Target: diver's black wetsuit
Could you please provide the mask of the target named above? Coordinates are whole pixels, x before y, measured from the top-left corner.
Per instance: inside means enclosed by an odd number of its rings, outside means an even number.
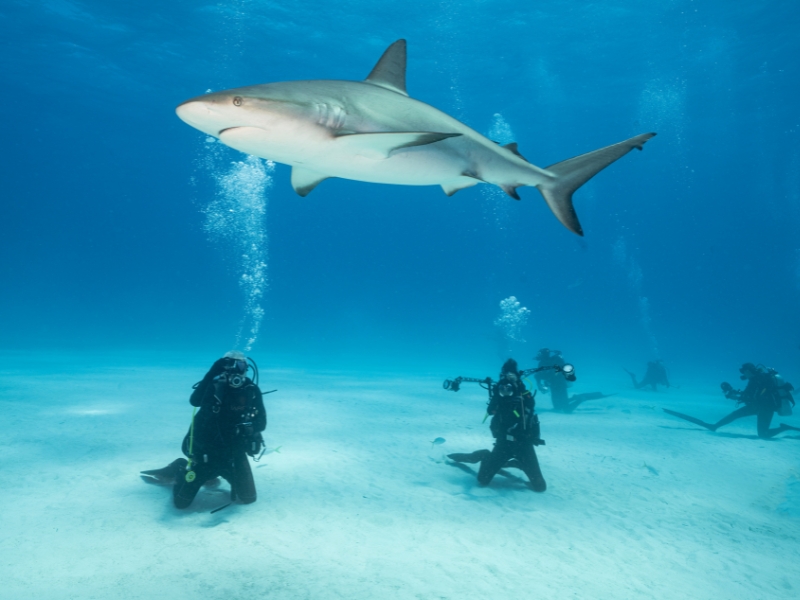
[[[571,406],[568,394],[568,390],[569,384],[562,374],[552,370],[546,370],[535,373],[534,376],[539,390],[543,393],[549,392],[553,405],[554,410],[561,412],[571,412],[577,406]],[[538,366],[557,366],[562,367],[566,364],[561,354],[557,353],[552,354],[546,353],[539,358]]]
[[[267,419],[261,391],[249,378],[244,378],[244,384],[237,388],[230,387],[224,377],[214,379],[213,367],[191,395],[190,403],[199,408],[194,418],[194,431],[190,428],[183,441],[182,450],[192,461],[191,469],[195,475],[193,481],[186,481],[186,468],[179,469],[173,490],[174,503],[179,509],[189,506],[204,483],[219,476],[227,480],[231,486],[232,500],[237,498],[243,503],[251,503],[256,501],[256,491],[248,456],[260,452],[261,440],[260,433],[266,429]]]
[[[665,366],[661,360],[648,362],[646,373],[642,380],[637,382],[635,374],[625,369],[631,377],[635,389],[640,389],[648,385],[650,385],[653,391],[657,391],[657,386],[662,385],[667,388],[671,387],[668,378]]]
[[[776,371],[757,367],[751,363],[746,363],[740,368],[741,378],[749,381],[744,391],[734,390],[730,383],[724,382],[720,385],[726,397],[745,404],[716,423],[708,423],[694,417],[666,409],[662,409],[667,413],[714,431],[740,418],[757,415],[757,433],[760,438],[769,439],[788,430],[800,431],[797,427],[782,423],[776,428],[770,428],[770,424],[775,413],[780,411],[781,403],[786,402],[788,407],[796,405],[790,392],[794,389],[792,385],[782,380]]]
[[[779,399],[776,386],[773,377],[767,373],[758,370],[750,379],[744,391],[740,392],[733,390],[725,392],[726,397],[745,404],[713,425],[711,429],[715,431],[721,427],[743,417],[757,415],[757,432],[759,437],[768,439],[789,429],[783,425],[777,428],[770,428],[771,421],[778,407]]]
[[[570,396],[568,391],[570,386],[570,381],[574,381],[574,377],[567,379],[562,372],[550,369],[545,369],[534,374],[537,387],[541,393],[550,393],[554,411],[565,413],[571,413],[585,401],[603,398],[604,394],[597,392],[583,393]],[[549,349],[541,349],[537,357],[538,361],[538,367],[548,367],[552,366],[563,367],[567,364],[559,351],[550,352]]]
[[[534,411],[535,403],[532,395],[518,379],[511,381],[503,377],[495,386],[486,411],[493,416],[490,427],[496,442],[492,451],[486,449],[464,454],[451,454],[447,457],[457,462],[481,463],[477,478],[480,485],[488,485],[497,473],[502,468],[513,458],[517,459],[516,465],[527,475],[534,491],[542,492],[546,490],[546,484],[539,465],[534,446],[542,443],[538,418]],[[513,390],[509,396],[500,395],[500,390],[503,385],[511,385]]]

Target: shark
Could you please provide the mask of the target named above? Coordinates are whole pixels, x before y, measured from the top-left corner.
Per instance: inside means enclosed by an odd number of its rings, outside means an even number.
[[[633,149],[640,149],[656,133],[643,133],[630,139],[541,168],[524,159],[516,143],[498,144],[445,113],[408,95],[406,84],[407,43],[403,38],[390,45],[364,81],[332,80],[289,81],[254,85],[209,93],[185,101],[175,109],[180,120],[238,151],[291,166],[291,184],[298,195],[306,196],[324,180],[334,177],[372,183],[417,186],[439,185],[447,196],[482,183],[496,185],[512,198],[519,201],[518,187],[536,187],[555,216],[568,229],[581,237],[584,233],[573,205],[573,193],[589,179]]]

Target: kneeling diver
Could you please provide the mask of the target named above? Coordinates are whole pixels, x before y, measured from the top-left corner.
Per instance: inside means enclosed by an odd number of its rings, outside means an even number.
[[[192,503],[201,486],[222,476],[231,485],[231,501],[238,499],[245,504],[255,502],[257,495],[248,456],[258,460],[262,451],[263,439],[261,434],[268,424],[261,391],[257,385],[258,373],[255,363],[239,351],[231,351],[215,362],[202,380],[195,385],[190,400],[191,405],[199,408],[193,416],[189,430],[183,439],[182,450],[187,458],[179,458],[163,469],[142,471],[142,475],[160,482],[174,481],[173,498],[176,508],[186,508]],[[247,377],[248,368],[252,368],[256,382]]]
[[[634,386],[637,390],[649,385],[653,391],[657,391],[659,384],[667,388],[674,387],[670,383],[667,374],[666,367],[661,359],[648,362],[645,375],[641,381],[637,381],[636,375],[627,369],[623,368],[631,378]]]
[[[736,390],[727,382],[722,382],[721,387],[726,398],[736,400],[738,404],[745,405],[713,424],[707,423],[699,419],[667,409],[662,409],[667,413],[714,431],[742,417],[757,416],[757,433],[760,438],[768,439],[786,431],[800,431],[799,428],[782,423],[776,428],[770,428],[771,421],[776,411],[781,416],[791,416],[791,409],[795,403],[790,392],[794,389],[791,383],[786,382],[775,370],[757,366],[752,363],[745,363],[740,367],[741,379],[749,381],[744,391]]]
[[[558,369],[546,368],[551,367],[562,368],[567,364],[559,350],[551,350],[547,348],[541,348],[534,359],[538,361],[539,370],[533,373],[538,390],[543,394],[549,393],[551,397],[553,408],[556,412],[571,413],[585,401],[601,399],[608,396],[600,392],[594,392],[569,395],[568,390],[575,377],[565,378]]]
[[[503,366],[498,383],[493,383],[491,379],[481,380],[471,380],[488,386],[490,398],[488,402],[487,414],[492,415],[490,428],[495,441],[493,450],[484,449],[469,453],[459,453],[447,455],[452,461],[464,463],[481,463],[477,478],[480,485],[487,486],[503,466],[514,466],[520,469],[527,475],[532,489],[537,492],[544,492],[547,487],[533,446],[545,444],[540,438],[540,427],[538,417],[534,412],[535,402],[534,397],[521,380],[521,374],[514,359],[508,359]],[[454,386],[451,380],[445,383],[447,389],[458,390],[458,384],[466,378],[459,378]]]

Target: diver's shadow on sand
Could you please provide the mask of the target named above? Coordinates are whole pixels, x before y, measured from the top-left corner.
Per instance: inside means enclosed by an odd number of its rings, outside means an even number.
[[[142,480],[148,484],[164,488],[169,500],[160,520],[166,521],[185,516],[206,513],[225,507],[226,512],[234,507],[225,505],[231,504],[230,490],[221,486],[220,482],[216,481],[204,484],[190,506],[184,509],[179,509],[174,506],[172,499],[172,489],[174,485],[172,481],[160,481],[151,477],[141,476]],[[215,515],[213,520],[203,525],[205,527],[213,527],[225,521],[222,515]]]
[[[739,434],[719,431],[713,432],[700,427],[684,426],[659,425],[660,428],[681,431],[688,431],[703,432],[713,436],[734,439],[743,439],[767,441],[769,442],[778,441],[782,439],[791,440],[800,440],[800,436],[794,435],[778,436],[771,438],[761,438],[757,435],[749,434]]]
[[[510,472],[505,469],[501,469],[497,474],[504,479],[494,479],[491,485],[493,487],[509,489],[519,489],[520,485],[529,490],[531,486],[527,480]],[[477,471],[465,464],[451,461],[447,461],[446,464],[457,468],[467,473],[473,478],[477,479]],[[475,480],[472,487],[481,487]]]
[[[757,440],[761,439],[757,435],[739,434],[723,432],[713,432],[715,436],[734,439],[746,439]],[[767,439],[766,441],[771,441],[773,440]]]
[[[608,412],[606,407],[591,407],[587,406],[585,407],[581,406],[571,411],[557,411],[551,408],[536,408],[536,412],[540,414],[566,415],[583,413],[590,414],[588,413],[595,414]]]
[[[756,440],[768,442],[777,442],[783,440],[800,440],[800,436],[780,436],[780,435],[770,438],[761,438],[756,435],[752,435],[738,434],[722,432],[716,432],[715,435],[727,438],[735,438]]]

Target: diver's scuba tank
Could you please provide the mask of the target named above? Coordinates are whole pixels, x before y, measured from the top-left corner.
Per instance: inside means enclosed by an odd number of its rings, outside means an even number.
[[[775,389],[775,409],[779,416],[787,417],[792,415],[792,408],[795,404],[791,391],[794,389],[793,385],[785,380],[775,369],[770,368],[766,371],[772,378]]]

